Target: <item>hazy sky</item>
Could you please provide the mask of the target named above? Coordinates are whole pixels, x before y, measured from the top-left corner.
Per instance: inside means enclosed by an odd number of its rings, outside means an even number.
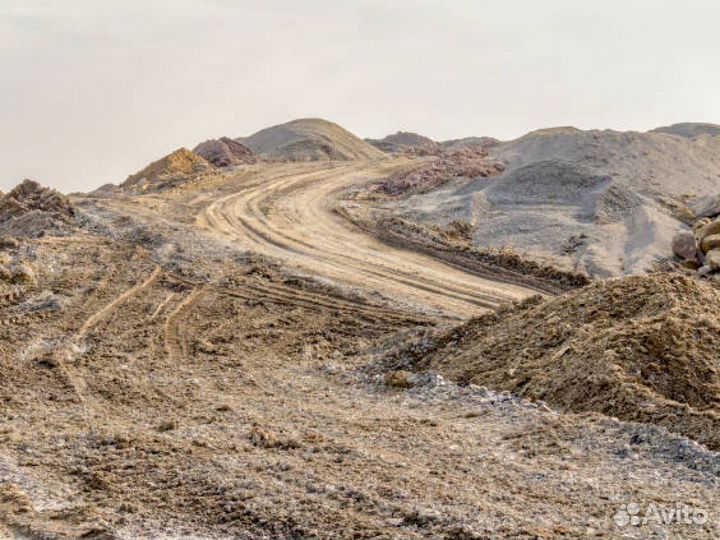
[[[402,129],[416,131],[438,139],[484,134],[510,139],[532,129],[556,125],[640,130],[681,121],[720,122],[720,4],[715,0],[263,0],[0,0],[0,190],[6,190],[26,176],[66,191],[91,189],[107,182],[119,183],[130,173],[178,147],[221,135],[240,136],[293,118],[315,116],[333,120],[362,136],[379,136]]]

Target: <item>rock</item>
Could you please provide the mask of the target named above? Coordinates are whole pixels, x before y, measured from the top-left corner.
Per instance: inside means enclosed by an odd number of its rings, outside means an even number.
[[[711,235],[720,234],[720,220],[715,220],[700,227],[696,230],[695,235],[700,244],[704,238]]]
[[[9,268],[12,273],[12,282],[19,284],[24,284],[33,282],[35,278],[35,274],[32,268],[26,264],[22,263],[19,263]]]
[[[686,207],[682,206],[675,209],[673,213],[673,216],[680,221],[688,225],[692,225],[697,219],[697,217],[693,211]]]
[[[715,235],[706,236],[702,241],[700,245],[702,252],[705,253],[717,248],[720,248],[720,234],[713,234]]]
[[[703,276],[708,274],[712,271],[711,270],[710,266],[706,265],[704,265],[700,267],[697,272],[699,276]]]
[[[720,215],[720,196],[709,196],[707,197],[702,197],[689,203],[689,210],[698,217],[711,217]]]
[[[696,271],[700,268],[700,263],[695,259],[691,259],[693,260],[686,260],[682,261],[681,265],[682,267],[687,269]]]
[[[720,248],[716,248],[706,253],[706,264],[710,269],[711,271],[715,271],[720,270]]]
[[[2,265],[0,265],[0,283],[5,282],[11,282],[13,279],[13,273],[6,266]]]
[[[397,388],[410,388],[413,386],[412,377],[413,373],[403,370],[400,370],[386,373],[384,377],[384,382],[386,386]]]
[[[7,235],[0,237],[0,249],[13,249],[18,247],[19,243],[14,237]]]
[[[672,250],[675,255],[681,259],[686,260],[693,260],[696,258],[697,248],[695,237],[690,231],[684,231],[675,235],[672,241]]]

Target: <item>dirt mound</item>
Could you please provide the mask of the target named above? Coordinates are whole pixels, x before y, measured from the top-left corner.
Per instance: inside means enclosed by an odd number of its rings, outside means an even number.
[[[181,148],[151,164],[139,172],[130,176],[120,187],[136,191],[161,190],[170,188],[190,181],[201,175],[212,171],[212,166],[205,159],[185,148]]]
[[[405,350],[395,357],[420,369],[433,369],[456,381],[484,385],[494,390],[506,390],[533,400],[543,400],[557,407],[578,412],[594,411],[626,420],[659,424],[716,449],[720,449],[720,342],[717,338],[720,322],[716,308],[720,299],[718,290],[704,282],[680,275],[660,274],[599,282],[557,298],[543,301],[538,297],[503,311],[475,319],[442,337],[424,341]]]
[[[319,119],[300,119],[262,130],[247,138],[240,138],[236,140],[261,155],[271,159],[290,161],[309,161],[375,159],[381,158],[386,154],[334,123]]]
[[[510,248],[544,263],[553,264],[565,270],[582,272],[600,278],[644,273],[655,269],[658,262],[671,256],[671,240],[683,223],[707,210],[696,206],[717,206],[717,186],[720,175],[720,137],[700,136],[693,138],[658,131],[649,133],[604,131],[583,131],[569,126],[535,131],[513,141],[499,143],[487,148],[489,159],[505,164],[505,172],[492,180],[457,186],[450,185],[397,204],[397,216],[427,224],[443,225],[454,220],[468,221],[475,229],[473,244],[479,248]]]
[[[455,150],[467,147],[478,147],[488,149],[495,146],[501,142],[497,139],[492,137],[482,136],[484,137],[468,137],[444,141],[441,143],[444,148],[448,150]]]
[[[381,139],[364,139],[370,144],[384,152],[398,154],[433,155],[440,153],[443,149],[442,145],[425,136],[410,132],[398,132],[392,135],[389,135]]]
[[[412,193],[421,193],[429,191],[443,185],[456,178],[464,178],[468,179],[492,177],[503,171],[502,165],[489,159],[486,151],[477,147],[468,147],[462,149],[444,153],[437,159],[426,163],[412,171],[395,175],[380,183],[371,186],[371,190],[387,195],[394,196],[406,195]]]
[[[701,135],[720,136],[720,125],[705,123],[680,123],[669,126],[658,128],[652,131],[654,133],[663,133],[675,135],[688,138],[694,138]]]
[[[52,189],[43,186],[32,180],[27,179],[4,196],[0,196],[0,235],[6,234],[17,236],[37,237],[49,233],[58,233],[67,230],[73,221],[77,210],[67,197]]]
[[[257,157],[254,152],[242,144],[227,137],[222,137],[219,139],[213,139],[202,142],[194,148],[193,152],[205,159],[213,165],[221,168],[230,166],[257,162]]]

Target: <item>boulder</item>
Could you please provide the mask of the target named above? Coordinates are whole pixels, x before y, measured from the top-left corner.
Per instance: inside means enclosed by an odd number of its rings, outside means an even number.
[[[699,227],[696,231],[695,236],[700,244],[705,237],[713,235],[720,234],[720,220],[716,220]]]
[[[675,255],[681,259],[686,260],[693,260],[696,258],[697,248],[695,237],[690,231],[684,231],[675,235],[672,241],[672,250]]]
[[[712,272],[720,270],[720,247],[707,252],[706,257],[706,264]]]
[[[700,246],[703,253],[706,253],[712,250],[720,247],[720,234],[714,234],[706,237],[702,239]]]

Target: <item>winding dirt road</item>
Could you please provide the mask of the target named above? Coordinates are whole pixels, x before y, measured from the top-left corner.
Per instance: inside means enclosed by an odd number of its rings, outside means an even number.
[[[536,292],[525,287],[497,282],[471,274],[423,254],[386,245],[362,231],[337,212],[341,193],[349,187],[375,180],[411,166],[407,160],[309,164],[272,164],[259,166],[254,175],[242,182],[240,190],[213,201],[197,218],[197,225],[234,241],[246,248],[278,259],[295,268],[348,285],[378,291],[393,299],[460,318],[469,317],[508,301],[522,299]]]

